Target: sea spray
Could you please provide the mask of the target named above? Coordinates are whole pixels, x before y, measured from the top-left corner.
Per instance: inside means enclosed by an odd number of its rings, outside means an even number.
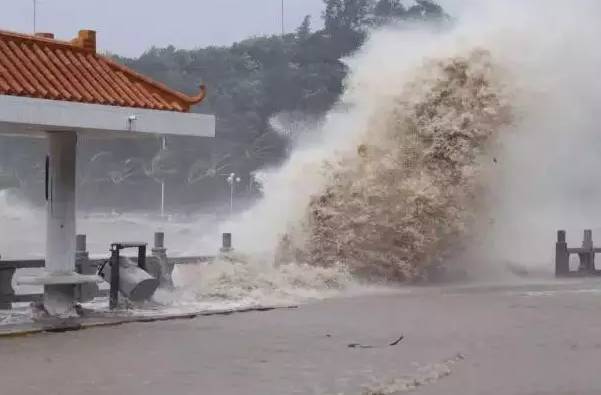
[[[469,274],[498,276],[508,261],[544,265],[552,270],[551,257],[555,230],[568,227],[569,235],[588,227],[597,229],[599,182],[598,114],[601,107],[600,53],[596,48],[601,26],[593,18],[601,12],[601,3],[590,0],[569,3],[558,1],[465,1],[449,30],[433,32],[418,26],[401,26],[374,31],[359,52],[344,60],[349,71],[342,97],[316,132],[311,133],[308,145],[301,142],[281,169],[264,171],[265,198],[245,214],[222,227],[234,233],[240,250],[269,252],[273,255],[264,265],[295,262],[328,267],[344,264],[359,279],[412,280],[428,277],[439,264],[469,266]],[[459,84],[463,79],[466,87],[482,88],[468,92]],[[446,106],[445,100],[457,100],[457,105]]]
[[[484,205],[488,168],[495,165],[494,148],[499,130],[510,123],[510,109],[500,72],[489,52],[479,48],[454,57],[427,61],[415,71],[414,78],[383,106],[375,111],[356,151],[324,166],[323,170],[328,181],[323,192],[312,197],[304,220],[284,236],[279,248],[278,262],[307,262],[313,265],[333,267],[343,263],[354,274],[362,278],[392,280],[414,280],[427,277],[432,267],[460,250],[462,243],[470,237]]]
[[[227,301],[243,305],[289,302],[333,296],[371,280],[413,280],[426,277],[432,267],[452,253],[457,253],[464,242],[470,237],[485,203],[487,171],[494,166],[497,134],[512,120],[502,73],[496,65],[492,54],[480,48],[471,48],[444,58],[422,58],[406,69],[391,92],[365,106],[334,110],[324,125],[324,136],[320,143],[302,147],[282,169],[267,176],[267,197],[235,224],[226,224],[224,228],[234,228],[236,249],[249,253],[211,265],[203,265],[188,269],[181,277],[182,292],[179,299]]]
[[[374,33],[360,52],[346,61],[350,70],[345,92],[316,132],[309,134],[308,143],[300,144],[283,167],[263,173],[265,198],[242,216],[224,225],[222,229],[234,233],[238,250],[263,256],[262,270],[276,274],[281,266],[302,265],[305,270],[335,269],[341,267],[363,283],[367,280],[407,281],[428,277],[432,268],[452,254],[457,254],[473,234],[476,223],[486,204],[486,174],[495,164],[495,154],[498,135],[511,120],[507,75],[497,63],[496,54],[482,45],[459,43],[455,32],[439,33],[420,28],[413,30],[386,29]]]
[[[174,277],[178,287],[174,293],[159,293],[158,300],[165,304],[180,305],[188,303],[193,304],[201,301],[208,304],[213,308],[235,308],[270,305],[290,305],[312,300],[317,300],[337,295],[342,291],[352,291],[356,285],[350,273],[341,266],[329,268],[318,268],[303,264],[288,264],[279,266],[265,265],[265,260],[255,256],[248,256],[234,253],[218,257],[214,262],[177,268]]]

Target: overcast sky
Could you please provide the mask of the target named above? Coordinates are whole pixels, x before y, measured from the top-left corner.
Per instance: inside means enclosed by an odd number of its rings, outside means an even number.
[[[153,45],[164,46],[171,44],[181,48],[191,48],[227,44],[254,35],[272,34],[281,31],[281,0],[38,0],[37,31],[52,32],[60,39],[70,39],[76,36],[78,29],[92,29],[98,32],[98,47],[118,54],[131,56],[138,55]],[[2,7],[0,14],[0,29],[29,33],[33,30],[33,0],[0,0]],[[311,13],[316,25],[321,25],[322,0],[285,0],[286,10],[285,25],[289,31],[293,30],[301,23],[304,16]]]
[[[189,49],[211,45],[225,45],[250,36],[277,33],[281,30],[281,0],[38,0],[37,31],[55,33],[57,38],[66,40],[75,37],[79,29],[92,29],[98,32],[97,40],[99,49],[126,56],[137,56],[153,45],[162,47],[172,44],[177,47]],[[33,0],[0,0],[2,7],[0,14],[0,29],[27,33],[33,31]],[[300,24],[305,15],[312,14],[314,26],[322,26],[321,15],[324,0],[285,0],[285,25],[287,31],[292,31]]]

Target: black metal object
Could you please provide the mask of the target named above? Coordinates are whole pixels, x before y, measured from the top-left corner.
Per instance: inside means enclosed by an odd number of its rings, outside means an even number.
[[[138,262],[137,260],[138,265],[142,270],[146,271],[147,267],[146,262],[146,244],[138,246]]]
[[[134,242],[117,242],[111,244],[110,252],[111,251],[110,265],[111,269],[110,290],[109,294],[110,296],[110,301],[109,303],[110,309],[115,309],[118,305],[119,292],[120,274],[120,251],[124,249],[134,248],[138,248],[138,256],[137,263],[139,268],[145,271],[146,265],[146,243]]]
[[[45,200],[48,201],[49,199],[49,164],[50,166],[49,160],[50,160],[48,155],[47,154],[45,161]]]
[[[109,290],[110,303],[109,301],[110,310],[116,308],[118,304],[118,295],[119,291],[118,287],[119,283],[119,269],[120,251],[115,245],[111,245],[111,257],[109,263],[111,267],[110,292]]]

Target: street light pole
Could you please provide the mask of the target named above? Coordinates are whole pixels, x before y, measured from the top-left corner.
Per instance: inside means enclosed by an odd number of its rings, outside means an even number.
[[[165,181],[164,176],[161,180],[161,218],[164,218],[165,214]],[[163,152],[166,148],[166,137],[162,135],[161,142],[161,149]]]
[[[282,36],[286,35],[285,34],[285,24],[284,20],[285,14],[285,9],[284,0],[281,0],[281,24]]]
[[[37,29],[37,0],[33,0],[33,30],[34,34],[36,33]]]
[[[240,183],[241,181],[240,177],[236,177],[235,173],[232,173],[228,176],[227,181],[230,186],[230,216],[234,215],[233,214],[233,205],[234,191],[235,185],[236,183]]]

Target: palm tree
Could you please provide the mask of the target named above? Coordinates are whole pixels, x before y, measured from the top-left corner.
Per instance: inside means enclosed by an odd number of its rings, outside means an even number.
[[[198,160],[193,163],[189,169],[187,179],[188,184],[192,185],[204,181],[211,179],[214,179],[218,176],[227,176],[230,174],[231,166],[231,154],[227,154],[217,161],[208,160],[204,158]]]
[[[109,182],[116,184],[120,183],[120,173],[119,166],[116,162],[111,152],[103,151],[94,155],[87,164],[87,167],[81,181],[82,185],[89,184],[95,184]]]
[[[161,148],[153,158],[149,162],[145,159],[140,157],[131,157],[119,162],[115,160],[111,152],[104,151],[94,155],[88,164],[86,172],[82,180],[82,184],[95,184],[107,182],[114,184],[120,184],[140,180],[147,177],[152,179],[161,185],[161,215],[164,216],[165,198],[165,183],[166,179],[178,173],[178,157],[176,153],[168,150],[163,143]]]

